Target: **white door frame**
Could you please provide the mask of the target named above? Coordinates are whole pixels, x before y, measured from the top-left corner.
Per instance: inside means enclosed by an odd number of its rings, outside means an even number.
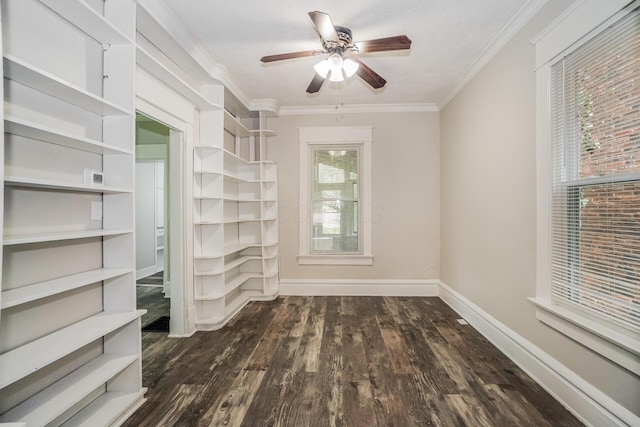
[[[136,110],[148,117],[170,127],[169,158],[169,190],[171,197],[169,209],[170,253],[171,288],[170,337],[183,337],[192,335],[195,331],[195,308],[192,289],[193,275],[193,266],[187,261],[192,255],[192,237],[191,232],[192,204],[186,200],[192,192],[192,180],[184,178],[192,175],[192,157],[187,154],[192,152],[194,133],[194,106],[144,71],[138,68],[136,86]]]

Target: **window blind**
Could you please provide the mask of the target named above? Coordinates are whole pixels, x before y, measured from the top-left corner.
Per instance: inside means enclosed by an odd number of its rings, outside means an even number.
[[[636,9],[554,64],[551,69],[552,196],[551,205],[551,290],[553,302],[590,316],[596,316],[637,332],[640,328],[640,11]]]

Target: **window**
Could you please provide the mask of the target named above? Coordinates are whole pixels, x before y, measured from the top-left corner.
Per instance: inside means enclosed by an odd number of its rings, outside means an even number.
[[[538,114],[551,120],[539,130],[539,217],[538,292],[535,301],[543,310],[538,317],[546,323],[639,374],[640,334],[640,10],[622,11],[571,48],[538,69],[539,100]]]
[[[358,194],[359,158],[359,148],[352,148],[348,146],[336,146],[327,148],[314,147],[312,156],[314,173],[311,206],[312,224],[311,253],[360,253],[360,243],[357,230],[359,221],[358,210],[359,199]]]
[[[370,219],[371,205],[371,153],[371,128],[355,127],[328,127],[324,128],[300,128],[300,245],[299,264],[308,264],[372,265],[371,247],[371,223]]]

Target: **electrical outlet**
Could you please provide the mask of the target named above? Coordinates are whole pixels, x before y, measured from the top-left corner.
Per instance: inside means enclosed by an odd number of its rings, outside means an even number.
[[[91,220],[98,221],[98,220],[102,220],[102,202],[97,201],[93,201],[91,204]]]

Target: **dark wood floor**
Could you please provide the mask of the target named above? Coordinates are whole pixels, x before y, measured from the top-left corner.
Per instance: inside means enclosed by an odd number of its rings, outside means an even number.
[[[456,313],[436,298],[339,297],[284,297],[271,302],[251,302],[229,325],[216,332],[200,332],[187,339],[171,339],[160,333],[143,332],[143,384],[148,387],[147,401],[127,422],[125,426],[396,426],[578,426],[582,424],[470,326],[459,325]]]
[[[136,288],[137,296],[137,308],[147,310],[146,314],[141,317],[142,327],[146,326],[163,316],[169,316],[170,312],[170,299],[165,297],[162,291],[163,277],[161,272],[138,280]]]

